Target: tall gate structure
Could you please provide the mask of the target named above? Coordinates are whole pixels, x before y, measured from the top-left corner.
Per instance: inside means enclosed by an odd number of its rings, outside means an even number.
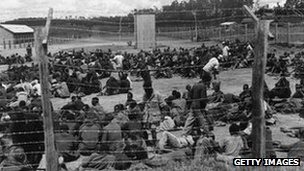
[[[136,43],[136,48],[139,49],[144,49],[155,48],[156,46],[156,33],[155,14],[153,13],[136,13],[134,17],[134,31]]]

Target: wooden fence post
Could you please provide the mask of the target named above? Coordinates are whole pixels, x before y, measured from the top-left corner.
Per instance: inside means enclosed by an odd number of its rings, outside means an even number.
[[[288,21],[287,26],[287,43],[289,46],[290,42],[290,23]]]
[[[279,36],[278,29],[278,23],[275,23],[275,42],[277,45],[279,38],[279,37],[278,34]]]
[[[252,157],[257,158],[266,158],[266,126],[265,119],[264,96],[263,98],[264,90],[264,77],[266,65],[267,51],[268,46],[269,26],[271,21],[265,20],[260,21],[252,11],[247,7],[249,6],[244,6],[246,12],[252,17],[255,22],[255,30],[256,36],[254,52],[254,62],[252,76],[252,89],[253,93],[252,102],[253,127],[252,132],[253,138],[253,142]]]
[[[270,20],[262,20],[258,22],[257,37],[254,52],[255,60],[253,68],[252,82],[253,100],[252,104],[253,124],[253,128],[252,133],[253,137],[253,144],[255,144],[252,151],[253,155],[252,157],[262,158],[266,157],[266,132],[265,127],[266,129],[265,118],[264,97],[263,92],[264,94],[264,77],[266,65],[267,52],[268,46],[268,37]]]
[[[59,170],[58,165],[58,158],[57,153],[55,147],[55,140],[54,135],[53,120],[51,108],[50,94],[49,89],[49,80],[48,82],[49,74],[48,65],[47,48],[48,37],[51,20],[53,12],[52,8],[51,10],[50,8],[47,20],[46,26],[44,29],[42,28],[37,29],[35,33],[35,47],[36,55],[39,59],[40,61],[39,66],[42,95],[43,118],[44,124],[45,145],[46,159],[46,171],[57,171]]]
[[[245,40],[247,43],[248,39],[248,26],[249,25],[245,24]]]

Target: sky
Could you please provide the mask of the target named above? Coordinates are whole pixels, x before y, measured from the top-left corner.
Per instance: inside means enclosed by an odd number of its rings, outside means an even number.
[[[18,18],[35,17],[46,17],[48,12],[49,7],[54,9],[54,18],[62,18],[69,15],[76,16],[92,17],[97,16],[107,16],[124,15],[129,13],[132,9],[153,8],[154,6],[161,9],[161,6],[171,4],[172,0],[1,0],[0,13],[0,22],[1,22]],[[260,5],[271,4],[275,5],[278,1],[282,4],[287,0],[260,0]]]

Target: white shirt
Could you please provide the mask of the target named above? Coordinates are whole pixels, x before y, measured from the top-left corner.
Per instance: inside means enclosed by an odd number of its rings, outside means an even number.
[[[6,91],[9,86],[9,85],[2,84],[2,85],[5,89]]]
[[[227,52],[231,49],[227,46],[224,46],[223,50],[221,51],[223,51],[223,55],[224,57],[229,55],[229,52]]]
[[[253,49],[251,45],[249,44],[248,43],[247,50],[249,51],[253,51]]]
[[[248,135],[250,135],[252,131],[252,124],[253,123],[249,122],[248,126],[243,132]]]
[[[33,86],[33,90],[35,90],[36,88],[37,92],[37,93],[40,97],[41,95],[41,85],[38,83]]]
[[[32,85],[28,82],[22,82],[24,83],[17,84],[14,88],[18,89],[16,88],[23,88],[29,95],[31,93],[33,89]]]
[[[129,76],[128,75],[127,80],[128,80],[130,84],[130,88],[132,89],[133,87],[132,86],[132,82]]]
[[[219,62],[217,58],[213,57],[214,58],[211,58],[207,64],[203,67],[203,70],[207,72],[211,72],[213,68],[214,69],[218,69],[219,67]]]
[[[193,145],[195,143],[192,136],[188,135],[180,137],[177,138],[177,139],[179,142],[182,148],[183,147],[187,147],[189,145]]]
[[[112,59],[116,61],[117,67],[122,67],[123,66],[123,62],[124,58],[122,55],[117,55]]]

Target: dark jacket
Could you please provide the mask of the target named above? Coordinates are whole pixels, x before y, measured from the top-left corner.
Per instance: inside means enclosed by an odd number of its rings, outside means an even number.
[[[208,101],[207,96],[207,90],[206,85],[200,82],[196,84],[192,87],[190,94],[191,100],[192,102],[191,107],[194,109],[204,109],[206,106]]]

